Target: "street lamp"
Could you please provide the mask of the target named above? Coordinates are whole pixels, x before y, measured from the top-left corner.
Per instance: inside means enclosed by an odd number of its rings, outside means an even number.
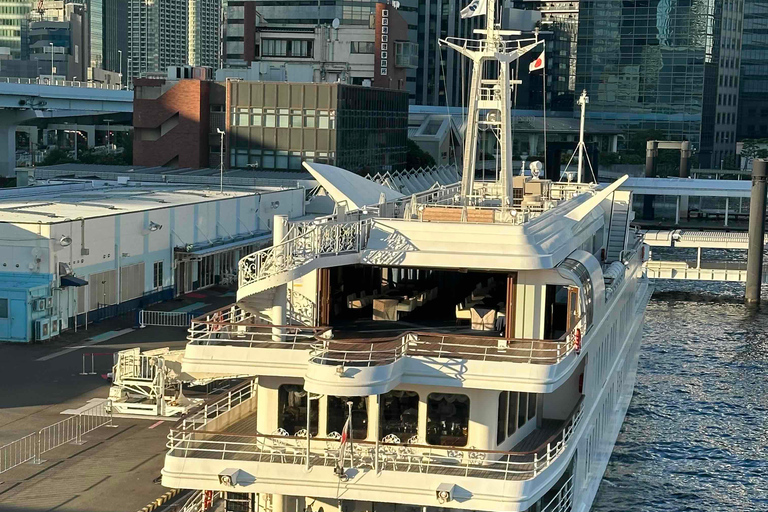
[[[107,149],[107,153],[111,152],[110,139],[110,122],[114,121],[111,119],[104,119],[104,120],[107,124],[107,130],[106,135],[107,141],[106,140]]]
[[[220,193],[223,193],[223,181],[224,159],[224,139],[225,131],[217,127],[217,132],[220,136]]]
[[[51,50],[51,82],[53,85],[54,77],[54,46],[53,41],[49,43]]]

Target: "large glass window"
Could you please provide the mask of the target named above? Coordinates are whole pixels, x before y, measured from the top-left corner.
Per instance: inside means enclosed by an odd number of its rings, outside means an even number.
[[[498,402],[497,435],[497,444],[501,444],[529,421],[534,419],[536,415],[536,405],[537,395],[533,393],[500,392]]]
[[[278,391],[278,427],[285,429],[291,436],[302,429],[306,429],[307,423],[307,402],[308,394],[301,385],[281,385]],[[316,399],[312,404],[310,415],[310,429],[312,435],[317,435],[318,427],[318,404]]]
[[[368,424],[367,401],[366,397],[344,397],[328,396],[327,403],[327,433],[336,432],[341,433],[348,416],[349,409],[347,402],[352,401],[352,433],[353,439],[366,439],[368,430]]]
[[[466,395],[454,394],[433,393],[428,395],[427,408],[427,442],[430,444],[446,446],[466,446],[468,439],[469,409],[469,399]]]
[[[418,410],[419,398],[417,392],[405,391],[392,391],[380,396],[380,429],[379,436],[382,438],[390,434],[396,435],[401,441],[405,442],[411,437],[417,434],[418,428]]]
[[[506,392],[502,392],[499,394],[498,405],[497,434],[497,444],[501,444],[506,438],[506,428],[507,406],[508,397]]]

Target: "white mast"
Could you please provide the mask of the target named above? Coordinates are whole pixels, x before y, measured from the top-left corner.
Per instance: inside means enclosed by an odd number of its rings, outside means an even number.
[[[465,204],[473,203],[474,179],[476,168],[478,132],[481,125],[493,131],[498,138],[501,160],[499,180],[503,189],[502,205],[511,204],[513,171],[512,162],[511,131],[511,100],[512,84],[521,82],[511,79],[510,64],[540,44],[537,33],[534,39],[504,40],[503,36],[521,36],[521,31],[501,30],[495,23],[496,0],[487,0],[486,29],[474,31],[480,34],[485,33],[485,39],[477,39],[449,38],[440,40],[440,44],[451,48],[470,59],[473,65],[471,78],[464,152],[463,171],[461,194]],[[498,77],[494,79],[483,79],[484,64],[489,61],[498,62]]]
[[[585,128],[585,114],[586,106],[589,102],[589,98],[587,95],[586,90],[583,90],[577,102],[580,107],[580,128],[578,148],[578,165],[577,182],[582,184],[583,178],[583,160],[585,148],[584,134]]]

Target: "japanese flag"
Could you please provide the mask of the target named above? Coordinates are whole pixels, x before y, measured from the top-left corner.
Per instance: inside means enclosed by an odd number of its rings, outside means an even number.
[[[529,68],[529,72],[537,71],[544,68],[545,60],[545,54],[543,50],[542,52],[535,60],[530,63]]]
[[[487,4],[488,0],[472,0],[471,3],[461,10],[460,14],[462,18],[467,18],[477,16],[486,15],[487,11]]]
[[[347,419],[343,427],[340,440],[339,449],[339,463],[342,468],[343,466],[344,460],[346,453],[346,448],[348,444],[350,432],[351,424],[351,414]]]

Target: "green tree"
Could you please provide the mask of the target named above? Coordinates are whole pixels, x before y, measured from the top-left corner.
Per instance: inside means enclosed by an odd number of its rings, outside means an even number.
[[[754,139],[744,139],[740,156],[743,158],[744,169],[746,169],[749,160],[753,159],[758,155],[759,147],[758,142]]]
[[[43,160],[40,165],[47,166],[74,162],[75,160],[69,156],[69,154],[66,150],[59,148],[53,148],[48,152]]]
[[[428,153],[424,151],[412,140],[408,138],[407,143],[407,158],[406,169],[416,169],[422,167],[428,167],[436,165],[434,158]]]

